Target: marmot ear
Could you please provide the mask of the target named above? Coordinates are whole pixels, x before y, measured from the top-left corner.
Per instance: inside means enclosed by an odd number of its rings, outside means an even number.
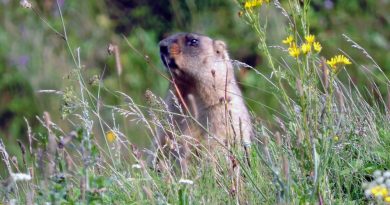
[[[226,49],[226,45],[223,41],[219,40],[216,40],[214,43],[214,48],[216,53],[219,54],[224,53],[224,52]]]

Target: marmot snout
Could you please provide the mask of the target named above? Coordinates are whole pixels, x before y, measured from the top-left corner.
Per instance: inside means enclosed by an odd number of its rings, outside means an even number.
[[[165,100],[169,113],[179,113],[171,119],[172,125],[176,126],[175,133],[160,126],[158,133],[158,147],[167,147],[165,142],[185,136],[185,139],[191,138],[198,142],[206,144],[210,147],[225,145],[231,143],[250,144],[252,132],[252,126],[250,116],[243,100],[241,92],[236,82],[234,74],[233,66],[231,62],[224,42],[219,40],[214,40],[206,36],[192,33],[178,33],[163,40],[159,43],[161,58],[169,73],[172,80],[168,94]],[[189,152],[187,140],[177,140],[179,148],[173,151],[174,155],[185,159]],[[191,119],[180,114],[180,109],[193,116]],[[188,110],[178,108],[175,104],[175,99],[179,99],[179,103]],[[196,123],[192,122],[195,118]]]

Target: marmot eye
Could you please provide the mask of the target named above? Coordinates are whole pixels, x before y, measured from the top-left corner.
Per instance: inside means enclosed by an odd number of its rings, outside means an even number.
[[[191,46],[196,47],[199,45],[199,40],[197,39],[190,39],[187,43],[187,45]]]

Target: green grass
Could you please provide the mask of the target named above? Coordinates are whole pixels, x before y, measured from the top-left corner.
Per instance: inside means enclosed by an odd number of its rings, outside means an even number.
[[[267,13],[272,4],[246,9],[239,1],[242,23],[252,28],[258,39],[258,45],[273,75],[266,75],[249,66],[257,80],[264,82],[267,90],[278,103],[279,111],[274,113],[272,122],[266,123],[255,119],[256,138],[247,156],[242,150],[229,148],[228,157],[222,154],[214,156],[203,149],[190,165],[188,174],[183,175],[172,160],[163,159],[166,166],[157,171],[148,167],[145,159],[149,152],[130,141],[125,125],[129,119],[144,129],[143,137],[153,140],[157,123],[167,123],[157,116],[165,113],[160,98],[154,97],[149,103],[137,104],[132,97],[117,91],[108,90],[101,79],[97,78],[94,87],[88,85],[78,51],[68,41],[65,19],[61,16],[62,28],[58,30],[64,38],[68,53],[74,63],[70,77],[73,83],[70,88],[60,93],[63,104],[62,114],[70,123],[72,132],[65,131],[52,120],[48,112],[40,120],[43,132],[28,133],[28,143],[22,142],[20,146],[20,160],[15,160],[8,155],[7,148],[1,142],[0,151],[9,175],[2,183],[0,199],[7,203],[15,200],[19,203],[86,204],[303,204],[366,204],[369,200],[364,196],[363,182],[371,180],[371,174],[376,170],[387,170],[390,166],[390,137],[389,108],[372,79],[381,78],[380,82],[388,86],[390,82],[377,64],[364,49],[347,39],[349,46],[354,46],[382,76],[372,76],[368,72],[367,79],[375,86],[360,91],[348,75],[349,64],[333,69],[327,65],[320,53],[301,54],[298,58],[291,57],[281,39],[279,51],[274,51],[267,41]],[[311,34],[308,18],[310,1],[305,0],[303,4],[289,0],[285,28],[296,40],[299,45],[304,42],[304,36]],[[126,103],[121,105],[103,103],[101,92],[107,92]],[[28,173],[32,180],[17,180],[13,173]],[[113,141],[99,137],[112,130],[117,136]],[[112,119],[104,119],[108,112]],[[133,39],[127,44],[132,48]],[[335,54],[344,53],[341,48]],[[254,99],[260,103],[262,99]],[[185,183],[184,179],[193,183]],[[355,59],[349,59],[355,64]]]

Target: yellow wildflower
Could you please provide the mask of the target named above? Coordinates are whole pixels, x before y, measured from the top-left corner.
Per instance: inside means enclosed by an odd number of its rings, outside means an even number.
[[[347,65],[352,64],[349,59],[344,56],[340,55],[339,57],[339,61],[343,62],[343,64]]]
[[[301,45],[301,49],[304,55],[305,54],[306,54],[310,52],[311,50],[311,45],[309,43],[305,43]]]
[[[311,45],[313,43],[314,43],[315,40],[315,36],[313,35],[307,35],[306,37],[305,35],[306,42]]]
[[[318,42],[314,42],[313,45],[314,49],[318,54],[322,49],[322,47],[320,43]]]
[[[336,63],[335,59],[332,58],[331,60],[327,60],[327,64],[332,68],[335,69],[336,67]]]
[[[111,143],[115,141],[117,137],[115,133],[111,130],[106,133],[106,138],[109,143]]]
[[[372,194],[376,197],[380,196],[384,197],[382,196],[388,196],[389,192],[388,194],[388,189],[386,187],[380,186],[376,186],[371,189]]]
[[[293,45],[289,48],[288,47],[289,54],[293,57],[297,58],[300,54],[300,50],[295,44]]]
[[[291,46],[291,45],[294,40],[293,36],[291,35],[290,34],[287,38],[282,41],[284,44],[287,44]]]
[[[381,192],[383,196],[387,196],[388,195],[388,191],[387,188],[383,188],[382,187]]]
[[[380,192],[381,188],[380,186],[376,186],[372,188],[371,191],[374,196],[375,196]]]
[[[247,9],[251,9],[255,7],[261,6],[263,4],[263,0],[249,0],[251,1],[246,1],[244,5],[244,8]]]
[[[390,203],[390,196],[386,196],[384,199],[384,202],[386,202]]]
[[[336,143],[337,142],[339,141],[339,137],[337,135],[333,137],[333,139]]]
[[[332,60],[327,60],[327,64],[333,69],[336,69],[338,65],[347,65],[351,64],[350,60],[343,55],[338,55],[332,58],[330,59]]]

